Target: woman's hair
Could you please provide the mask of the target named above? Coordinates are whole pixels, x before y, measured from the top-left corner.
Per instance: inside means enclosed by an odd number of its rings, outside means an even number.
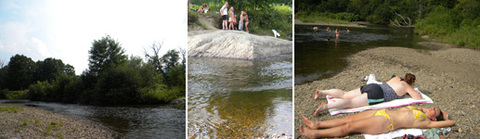
[[[404,79],[405,79],[405,83],[406,82],[410,85],[411,85],[415,82],[416,78],[415,75],[414,75],[410,73],[406,73]]]
[[[436,121],[441,121],[445,120],[443,114],[443,113],[439,108],[440,114],[436,117]]]

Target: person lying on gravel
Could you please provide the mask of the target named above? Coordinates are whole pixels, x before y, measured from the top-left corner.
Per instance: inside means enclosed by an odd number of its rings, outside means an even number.
[[[352,90],[348,92],[338,89],[322,90],[317,90],[314,97],[315,101],[320,95],[329,95],[334,97],[341,98],[341,100],[332,103],[326,104],[322,103],[316,110],[314,113],[315,116],[320,112],[335,108],[355,108],[359,107],[372,105],[384,102],[387,102],[395,99],[400,98],[406,94],[409,94],[413,99],[418,100],[423,99],[420,93],[415,91],[411,85],[415,82],[415,75],[408,73],[402,78],[394,75],[388,82],[381,84],[368,84],[356,89]]]
[[[453,126],[454,122],[448,119],[448,113],[437,108],[427,108],[407,106],[396,110],[388,110],[384,109],[380,110],[369,110],[346,116],[347,117],[324,121],[312,121],[303,116],[303,120],[307,128],[301,125],[299,128],[301,135],[308,138],[331,137],[341,137],[353,133],[380,134],[387,133],[396,129],[405,128],[416,128],[425,129],[446,127]]]

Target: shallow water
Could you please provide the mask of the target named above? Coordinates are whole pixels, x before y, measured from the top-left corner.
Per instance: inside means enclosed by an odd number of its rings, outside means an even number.
[[[85,120],[101,124],[119,133],[120,138],[185,138],[185,111],[183,106],[178,108],[170,106],[133,106],[111,107],[96,106],[72,104],[53,103],[32,101],[33,102],[25,102],[29,105],[36,106],[53,112],[76,117]]]
[[[327,26],[317,26],[319,29],[315,32],[312,25],[295,25],[295,84],[302,84],[316,80],[332,77],[342,71],[347,65],[345,58],[360,51],[381,46],[389,46],[404,47],[420,49],[426,49],[416,43],[422,40],[419,36],[414,34],[413,28],[403,28],[380,26],[369,26],[365,28],[356,28],[348,27],[351,32],[346,32],[346,27],[342,27],[328,26],[333,31],[329,32],[325,30]],[[341,34],[338,39],[334,37],[335,28],[341,29]]]
[[[278,135],[284,133],[288,135],[293,135],[292,130],[292,65],[292,58],[282,58],[254,61],[211,58],[189,58],[188,77],[189,94],[188,95],[188,138],[201,138],[205,137],[222,138],[234,137],[249,138],[266,134],[270,135],[274,134]]]

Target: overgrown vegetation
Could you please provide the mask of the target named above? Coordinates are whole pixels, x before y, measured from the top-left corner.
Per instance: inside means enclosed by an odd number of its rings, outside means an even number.
[[[376,24],[390,25],[408,27],[415,27],[415,32],[421,35],[428,35],[433,38],[446,42],[477,49],[480,48],[480,19],[479,14],[480,12],[480,1],[476,0],[391,0],[387,1],[381,0],[305,0],[301,1],[295,1],[295,13],[296,19],[305,22],[316,22],[318,21],[332,23],[345,24],[352,21],[365,21]]]
[[[8,99],[12,99],[27,98],[31,100],[52,101],[68,103],[78,103],[104,105],[156,104],[167,103],[177,98],[185,97],[185,50],[170,50],[163,56],[159,54],[160,49],[163,44],[155,43],[152,46],[153,54],[145,53],[146,63],[141,57],[128,57],[123,53],[125,52],[118,41],[114,40],[109,35],[98,40],[94,40],[90,52],[89,65],[89,69],[85,71],[79,76],[75,75],[73,67],[69,65],[65,66],[62,61],[51,58],[36,62],[25,56],[17,54],[11,58],[7,66],[0,69],[0,87],[5,89],[1,93]],[[29,89],[22,91],[9,91],[9,89]],[[8,82],[28,83],[30,84],[13,84]]]
[[[241,11],[247,12],[249,20],[249,31],[254,34],[271,36],[273,35],[272,30],[273,29],[277,30],[281,36],[280,38],[292,40],[291,32],[292,34],[292,5],[291,1],[269,0],[265,1],[253,0],[246,0],[244,1],[229,1],[229,7],[233,6],[236,12],[234,12],[237,16],[237,21],[240,16]],[[205,1],[192,1],[190,5],[192,9],[199,9],[203,3],[207,4],[210,8],[210,9],[207,15],[213,17],[218,24],[221,25],[221,16],[218,12],[224,4],[224,1],[212,0]],[[196,23],[198,24],[198,13],[189,10],[188,14],[188,22],[190,26]],[[217,26],[217,28],[221,28],[221,26]]]

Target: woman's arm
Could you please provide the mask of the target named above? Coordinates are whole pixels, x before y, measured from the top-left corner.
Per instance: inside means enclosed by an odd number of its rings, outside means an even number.
[[[410,85],[407,84],[402,82],[402,86],[403,85],[405,84],[406,86],[406,90],[409,95],[415,100],[421,100],[422,98],[421,94],[413,89]]]
[[[443,121],[432,121],[425,127],[430,128],[439,128],[453,126],[454,124],[454,122],[448,119],[447,119]]]

